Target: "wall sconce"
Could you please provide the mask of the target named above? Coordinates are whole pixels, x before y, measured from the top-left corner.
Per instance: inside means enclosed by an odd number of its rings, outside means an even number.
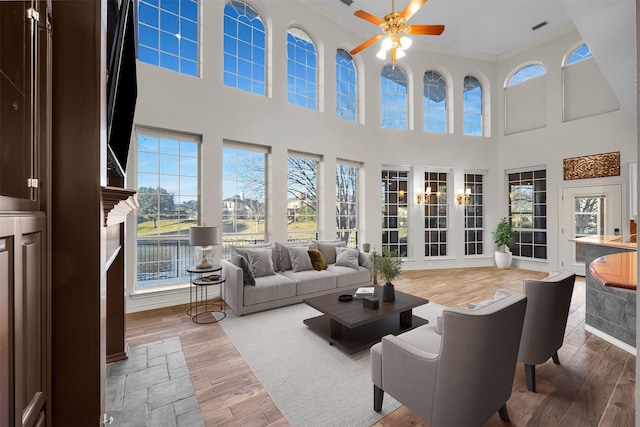
[[[470,204],[471,189],[467,187],[463,194],[463,189],[459,189],[456,196],[456,200],[460,206],[463,204],[468,205]]]
[[[431,187],[427,187],[425,193],[421,192],[421,188],[417,188],[416,191],[416,195],[418,205],[419,204],[427,203],[429,200],[431,193]]]

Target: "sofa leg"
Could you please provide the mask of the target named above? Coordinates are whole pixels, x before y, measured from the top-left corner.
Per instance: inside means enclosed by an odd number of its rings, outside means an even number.
[[[552,355],[552,359],[555,364],[560,364],[560,363],[557,351],[553,354],[555,355]]]
[[[506,422],[510,422],[510,420],[506,405],[506,403],[501,407],[499,408],[498,412],[500,417],[502,421]]]
[[[384,394],[384,390],[383,390],[375,385],[374,386],[374,409],[376,412],[380,412],[382,410],[382,406]]]
[[[525,369],[525,373],[527,385],[527,388],[529,391],[536,392],[535,371],[535,365],[524,364]]]

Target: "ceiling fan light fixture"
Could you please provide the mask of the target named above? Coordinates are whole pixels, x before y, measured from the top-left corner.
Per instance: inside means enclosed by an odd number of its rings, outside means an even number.
[[[376,55],[376,57],[382,60],[386,60],[386,51],[382,48],[381,48]]]
[[[397,47],[396,50],[396,59],[404,58],[403,57],[407,55],[402,47]]]
[[[391,39],[391,37],[385,37],[382,42],[381,45],[381,49],[385,51],[385,52],[389,50],[393,47],[393,42]]]
[[[406,36],[404,36],[400,38],[400,46],[403,50],[407,50],[412,44],[412,40],[408,37]]]

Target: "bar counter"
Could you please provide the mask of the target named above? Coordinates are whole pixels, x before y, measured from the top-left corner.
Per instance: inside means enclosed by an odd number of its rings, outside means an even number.
[[[594,260],[589,267],[592,275],[605,286],[608,286],[627,289],[635,291],[637,283],[637,257],[636,252],[623,252],[600,257]]]
[[[596,260],[606,256],[628,254],[627,257],[635,257],[637,244],[633,242],[623,242],[621,236],[599,235],[570,239],[574,242],[584,244],[586,293],[585,316],[586,325],[634,348],[636,347],[636,292],[630,289],[603,285],[606,279],[602,281],[596,277],[591,267]],[[611,282],[626,282],[621,279],[616,279]],[[593,266],[597,271],[598,264]]]

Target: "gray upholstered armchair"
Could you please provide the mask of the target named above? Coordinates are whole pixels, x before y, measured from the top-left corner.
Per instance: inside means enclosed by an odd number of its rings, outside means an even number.
[[[438,325],[425,325],[396,336],[388,335],[371,348],[372,379],[374,384],[374,409],[380,412],[385,391],[433,426],[481,426],[497,411],[503,420],[509,421],[506,403],[511,394],[526,304],[526,295],[516,291],[501,289],[496,292],[494,299],[478,304],[472,309],[445,308]]]
[[[558,349],[562,346],[565,332],[575,279],[575,274],[568,272],[557,272],[542,280],[529,279],[523,280],[523,291],[527,296],[528,300],[519,353],[518,360],[524,363],[527,386],[528,390],[536,392],[535,372],[535,365],[541,364],[552,358],[555,364],[559,364]]]

